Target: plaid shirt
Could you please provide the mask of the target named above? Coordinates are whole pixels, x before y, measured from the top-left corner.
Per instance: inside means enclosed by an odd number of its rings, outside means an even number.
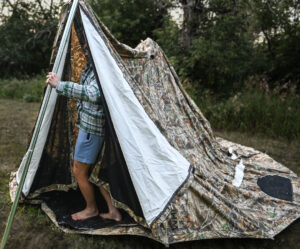
[[[56,92],[67,97],[76,98],[78,99],[77,106],[78,118],[76,123],[77,127],[85,131],[85,132],[95,134],[100,136],[104,136],[105,114],[104,116],[103,108],[100,97],[100,93],[94,73],[92,65],[90,62],[88,62],[81,76],[80,80],[80,84],[68,81],[59,81],[56,87]]]

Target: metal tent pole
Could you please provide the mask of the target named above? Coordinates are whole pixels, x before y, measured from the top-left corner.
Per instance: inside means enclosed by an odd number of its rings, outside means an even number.
[[[45,114],[46,109],[48,104],[51,93],[51,88],[48,84],[45,94],[44,98],[38,118],[31,141],[29,147],[28,152],[28,156],[24,168],[16,194],[16,196],[11,209],[7,222],[3,237],[2,238],[1,245],[0,249],[4,249],[10,230],[15,214],[16,210],[19,200],[25,181],[31,160],[33,152],[35,148],[36,143]],[[61,62],[62,56],[68,41],[69,34],[71,30],[71,26],[75,15],[79,0],[74,0],[71,7],[68,18],[62,38],[57,54],[53,68],[51,72],[57,73],[59,66]]]

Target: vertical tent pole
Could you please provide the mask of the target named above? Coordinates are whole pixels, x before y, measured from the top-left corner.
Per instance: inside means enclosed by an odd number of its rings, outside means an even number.
[[[25,165],[16,194],[16,196],[11,209],[6,226],[3,237],[2,238],[1,245],[0,249],[4,249],[10,230],[16,210],[19,200],[25,181],[31,160],[33,152],[34,151],[37,139],[45,114],[46,109],[48,104],[51,93],[51,88],[48,84],[45,94],[44,98],[38,118],[34,131],[29,147],[28,152],[28,156]],[[71,7],[65,28],[55,60],[53,67],[52,72],[57,73],[59,66],[61,62],[62,56],[68,41],[69,34],[71,30],[72,23],[74,18],[79,0],[74,0]]]

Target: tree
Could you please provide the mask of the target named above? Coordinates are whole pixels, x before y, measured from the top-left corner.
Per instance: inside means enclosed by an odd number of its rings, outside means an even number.
[[[0,18],[0,35],[1,39],[0,46],[0,73],[1,77],[14,76],[20,76],[37,74],[48,67],[52,45],[56,31],[58,20],[59,8],[60,4],[54,4],[53,1],[41,1],[43,0],[29,1],[19,0],[13,2],[9,0],[4,0],[1,6],[2,10]]]
[[[300,2],[296,0],[287,0],[283,1],[277,0],[272,1],[260,0],[253,0],[253,10],[254,18],[256,21],[256,31],[263,34],[265,48],[264,52],[268,60],[267,63],[269,66],[267,73],[270,79],[269,82],[272,85],[277,82],[283,84],[290,81],[299,84],[300,80],[300,51],[299,47],[300,37],[300,24],[299,20],[300,16]]]
[[[165,50],[174,63],[176,69],[182,77],[190,79],[196,87],[208,87],[219,93],[226,94],[231,92],[233,86],[241,89],[245,80],[252,75],[267,75],[271,86],[278,82],[282,84],[288,81],[298,82],[300,78],[299,51],[298,46],[300,39],[299,27],[300,2],[295,0],[219,0],[173,0],[172,2],[180,1],[184,12],[184,21],[183,26],[178,35],[172,35],[181,48],[176,52],[167,48],[170,43],[170,37],[164,39],[163,32],[158,32],[158,39]],[[174,30],[170,22],[166,22],[160,30],[164,30],[170,34],[170,30]]]
[[[113,0],[115,1],[107,0],[89,0],[90,3],[93,9],[103,22],[115,36],[118,39],[122,42],[134,47],[142,40],[148,37],[156,38],[152,31],[162,26],[163,17],[167,12],[166,7],[167,1],[159,0]]]
[[[191,80],[195,86],[208,87],[220,92],[231,91],[233,84],[239,84],[251,73],[252,59],[254,54],[253,47],[254,35],[249,29],[248,17],[249,1],[241,0],[180,0],[184,11],[184,22],[178,42],[182,45],[182,53],[179,60],[175,65],[181,65],[177,69],[180,75]]]

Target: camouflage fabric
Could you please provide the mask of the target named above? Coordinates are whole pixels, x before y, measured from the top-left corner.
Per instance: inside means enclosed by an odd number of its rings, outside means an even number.
[[[149,116],[169,142],[175,148],[190,162],[193,167],[187,180],[175,194],[160,216],[148,227],[143,218],[136,215],[128,206],[113,199],[113,203],[118,207],[123,209],[136,221],[136,225],[126,226],[117,226],[87,231],[78,231],[60,227],[63,231],[68,232],[107,235],[127,234],[140,235],[154,239],[167,245],[173,243],[184,241],[217,238],[272,238],[294,221],[300,217],[300,179],[291,171],[265,154],[253,149],[215,137],[208,121],[182,87],[178,77],[159,45],[149,38],[142,42],[134,49],[118,42],[104,25],[97,18],[89,6],[84,0],[80,0],[80,7],[86,12],[106,44],[135,95]],[[60,134],[52,124],[49,141],[64,141],[67,136],[69,141],[50,146],[47,142],[48,154],[52,157],[60,153],[63,145],[68,147],[67,155],[69,159],[68,168],[72,163],[73,148],[77,133],[75,125],[76,117],[76,109],[74,101],[70,100],[63,104],[59,104],[59,99],[54,117],[59,122],[61,112],[65,109],[68,113],[61,123],[61,128],[65,127],[65,132]],[[261,190],[257,183],[258,179],[268,175],[276,175],[289,179],[292,185],[293,193],[293,201],[287,201],[270,196]],[[78,38],[73,28],[69,61],[65,69],[64,77],[78,83],[85,62]],[[66,184],[54,184],[35,189],[24,201],[33,202],[40,193],[53,190],[65,190],[77,186],[72,175]],[[238,188],[233,183],[236,167],[242,161],[245,167],[244,176],[241,184]],[[102,185],[110,192],[109,184],[99,181],[98,175],[102,157],[91,173],[90,181],[98,185]],[[54,45],[52,62],[55,54],[64,28],[60,28]],[[44,203],[41,207],[58,227],[55,216]],[[12,173],[10,189],[12,200],[16,187],[15,178]],[[70,5],[69,3],[64,9],[62,19]]]

